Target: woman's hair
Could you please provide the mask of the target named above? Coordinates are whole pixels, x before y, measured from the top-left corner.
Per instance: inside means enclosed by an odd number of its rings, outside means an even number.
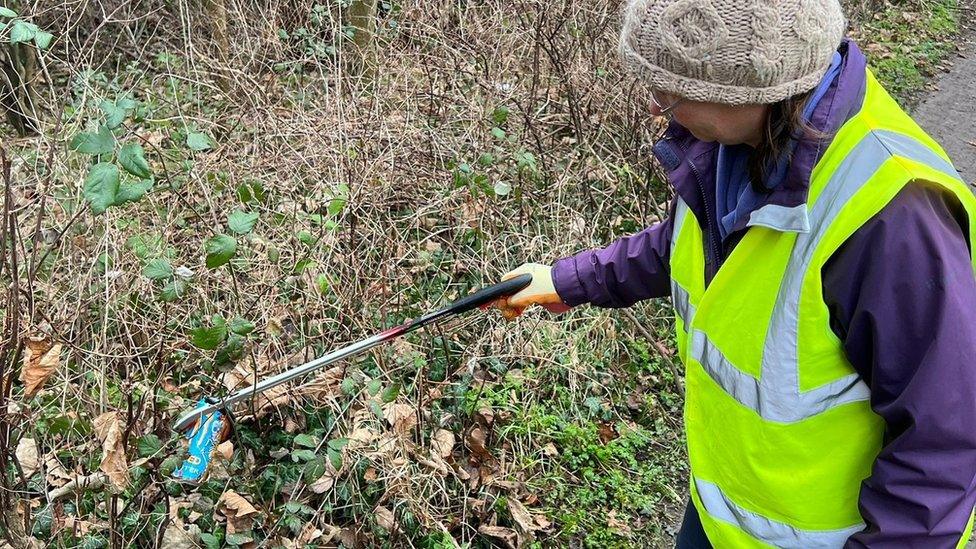
[[[823,136],[803,119],[803,111],[811,92],[807,92],[787,98],[771,105],[763,129],[763,138],[751,156],[748,167],[753,189],[760,193],[768,193],[769,189],[765,185],[765,181],[782,156],[786,154],[791,155],[793,148],[789,146],[792,139],[798,140],[817,139]],[[787,156],[786,161],[791,160]]]

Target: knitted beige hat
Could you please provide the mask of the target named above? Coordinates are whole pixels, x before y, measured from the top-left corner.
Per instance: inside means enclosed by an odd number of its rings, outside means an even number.
[[[842,40],[846,25],[839,0],[629,0],[625,12],[619,47],[625,66],[653,88],[693,100],[727,104],[770,104],[814,88],[825,73],[834,52]]]

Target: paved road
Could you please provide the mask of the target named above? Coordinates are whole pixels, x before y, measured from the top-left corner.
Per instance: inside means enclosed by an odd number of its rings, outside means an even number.
[[[928,94],[913,112],[916,121],[943,146],[959,172],[968,183],[976,185],[976,1],[961,2],[960,20],[970,27],[962,32],[961,50],[949,72],[943,74],[934,81],[939,89]]]

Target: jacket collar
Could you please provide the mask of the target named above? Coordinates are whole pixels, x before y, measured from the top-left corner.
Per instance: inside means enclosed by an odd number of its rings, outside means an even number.
[[[734,233],[749,226],[762,226],[785,232],[809,232],[807,209],[811,172],[829,145],[837,130],[860,109],[864,97],[866,60],[853,41],[845,39],[838,49],[842,56],[840,72],[810,116],[809,124],[824,138],[803,138],[797,141],[784,180],[763,196],[751,214],[740,219],[732,229]],[[672,120],[661,140],[654,147],[654,154],[665,169],[676,192],[695,213],[702,213],[709,203],[709,193],[714,193],[717,143],[705,143],[692,136],[688,130]],[[700,220],[709,215],[699,215]]]

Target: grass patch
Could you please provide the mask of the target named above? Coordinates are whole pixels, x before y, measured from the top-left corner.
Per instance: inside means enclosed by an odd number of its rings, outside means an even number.
[[[913,3],[906,5],[887,5],[880,11],[856,24],[852,34],[865,51],[871,68],[890,93],[905,106],[913,103],[929,78],[936,74],[942,62],[951,54],[955,47],[952,39],[959,31],[957,0],[933,0],[920,3]]]

